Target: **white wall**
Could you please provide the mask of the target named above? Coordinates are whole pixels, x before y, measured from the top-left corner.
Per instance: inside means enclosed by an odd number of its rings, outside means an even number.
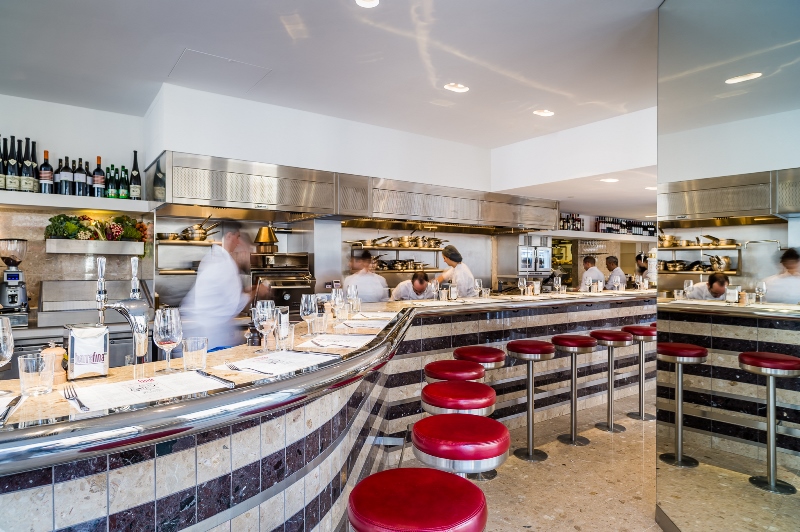
[[[102,157],[104,166],[111,165],[131,167],[134,149],[139,151],[139,163],[142,171],[149,155],[144,152],[144,119],[139,117],[35,100],[4,95],[0,95],[0,133],[5,138],[13,134],[19,138],[29,137],[37,142],[39,162],[43,161],[43,150],[50,151],[50,162],[55,166],[59,158],[66,156],[73,158],[89,158],[90,166],[94,169],[97,155]]]
[[[790,111],[659,136],[658,141],[660,160],[658,181],[669,182],[788,168],[800,167],[800,110]]]
[[[164,84],[146,119],[146,133],[151,154],[163,149],[324,170],[482,190],[490,190],[490,152],[486,149],[312,113]],[[159,130],[164,136],[158,139]]]
[[[505,190],[551,182],[615,172],[657,165],[657,120],[656,107],[644,110],[527,140],[492,150],[491,159],[491,189],[495,191]]]

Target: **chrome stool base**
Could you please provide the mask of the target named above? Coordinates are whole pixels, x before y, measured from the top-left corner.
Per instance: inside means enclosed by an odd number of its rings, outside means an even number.
[[[466,478],[470,480],[479,482],[484,481],[489,481],[495,479],[497,476],[497,471],[494,469],[488,471],[477,473],[472,473],[466,474]]]
[[[575,446],[584,446],[589,445],[590,441],[589,439],[582,436],[578,436],[576,435],[574,440],[570,434],[563,434],[558,436],[557,435],[557,440],[563,444]]]
[[[678,467],[685,468],[693,468],[698,467],[699,463],[696,459],[685,455],[684,454],[680,460],[676,459],[675,453],[664,453],[659,456],[660,460],[665,463],[671,465]]]
[[[610,429],[607,422],[600,422],[595,424],[595,428],[602,431],[612,433],[621,433],[626,431],[625,427],[618,424],[613,424]]]
[[[629,418],[642,421],[652,421],[656,419],[656,417],[650,414],[645,413],[643,417],[640,412],[631,412],[627,414]]]
[[[749,478],[749,482],[753,485],[761,489],[772,493],[789,495],[797,492],[796,488],[792,485],[782,480],[776,480],[775,486],[771,486],[767,476],[754,476]]]
[[[514,456],[522,460],[530,462],[538,462],[545,461],[548,457],[547,453],[538,449],[534,449],[533,454],[529,454],[527,448],[519,448],[514,451]]]

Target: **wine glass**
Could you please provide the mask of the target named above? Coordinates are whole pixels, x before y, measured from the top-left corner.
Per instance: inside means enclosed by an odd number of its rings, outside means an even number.
[[[616,275],[611,277],[611,281],[615,291],[619,290],[620,282],[620,277]]]
[[[270,352],[268,346],[269,342],[269,338],[276,326],[278,312],[275,307],[263,306],[265,307],[253,309],[253,319],[254,323],[262,335],[262,349],[254,351],[259,354],[265,354]]]
[[[301,317],[306,324],[309,332],[301,337],[312,337],[310,326],[310,322],[317,316],[317,299],[316,294],[304,294],[301,296],[300,313]]]
[[[553,279],[553,291],[556,293],[560,293],[562,281],[561,283],[561,277],[556,275]]]
[[[344,311],[346,303],[346,300],[342,289],[333,289],[331,295],[331,305],[334,315],[335,321],[340,324],[343,321]]]
[[[438,280],[435,278],[429,282],[430,290],[433,295],[433,299],[436,299],[438,296],[439,288],[439,284]]]
[[[167,364],[166,368],[158,371],[168,373],[178,371],[178,370],[171,367],[171,351],[182,341],[182,327],[179,309],[168,307],[156,310],[153,326],[153,338],[156,344],[160,349],[164,350]]]
[[[357,285],[353,284],[354,285],[349,285],[347,288],[346,296],[348,301],[352,301],[354,299],[358,298],[358,289]]]
[[[685,280],[684,283],[684,292],[687,296],[693,289],[693,280]]]
[[[10,362],[12,358],[14,349],[14,342],[12,332],[12,327],[9,318],[5,317],[0,317],[0,367],[4,366]],[[5,396],[13,393],[9,390],[0,390],[0,396]]]
[[[256,308],[267,309],[274,309],[275,307],[275,302],[272,300],[261,300],[256,303]]]
[[[518,286],[521,295],[524,295],[526,286],[527,285],[526,278],[522,277],[521,276],[518,280]]]
[[[637,274],[634,278],[634,283],[637,289],[637,290],[641,290],[642,278],[642,276]]]
[[[755,292],[758,297],[758,302],[763,304],[767,290],[766,283],[762,281],[755,284]]]
[[[590,292],[591,292],[592,283],[593,281],[591,277],[589,276],[585,276],[583,282],[583,283],[585,287],[585,291]]]

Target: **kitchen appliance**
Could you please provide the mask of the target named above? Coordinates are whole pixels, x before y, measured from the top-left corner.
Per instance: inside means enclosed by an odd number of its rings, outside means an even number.
[[[271,222],[267,226],[261,227],[258,232],[254,241],[257,249],[257,253],[264,254],[274,254],[278,252],[278,239]]]
[[[310,257],[308,253],[255,253],[251,256],[251,281],[253,288],[258,287],[259,283],[268,285],[271,290],[270,298],[275,300],[276,306],[289,306],[291,319],[300,321],[300,304],[303,294],[314,294],[316,281],[311,272]]]
[[[27,326],[28,297],[24,274],[18,267],[24,258],[27,250],[27,240],[17,239],[0,239],[0,258],[7,267],[3,274],[3,280],[0,284],[0,304],[4,314],[8,313],[13,326]]]
[[[511,281],[515,277],[533,277],[543,280],[552,274],[552,256],[551,237],[526,234],[497,237],[498,267],[498,278]]]

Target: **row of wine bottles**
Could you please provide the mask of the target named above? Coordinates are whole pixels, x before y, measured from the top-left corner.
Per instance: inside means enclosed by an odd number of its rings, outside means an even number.
[[[59,160],[55,171],[49,160],[49,150],[44,150],[44,162],[38,166],[36,141],[31,142],[26,136],[23,152],[22,141],[10,135],[10,143],[8,138],[3,138],[2,149],[0,153],[0,190],[17,191],[35,193],[70,195],[142,200],[142,183],[138,163],[137,152],[133,151],[133,163],[130,173],[124,165],[117,169],[113,164],[103,170],[101,156],[97,156],[97,165],[94,170],[90,170],[88,158],[85,163],[82,158],[70,161],[69,156]]]

